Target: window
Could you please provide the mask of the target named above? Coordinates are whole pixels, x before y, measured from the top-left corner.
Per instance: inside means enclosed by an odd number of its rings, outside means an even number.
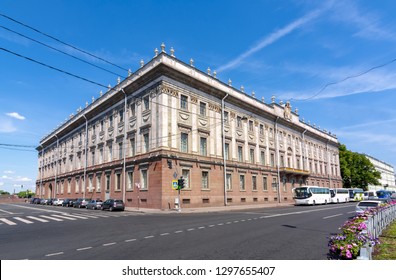
[[[101,174],[96,174],[96,192],[100,192],[101,190]]]
[[[205,156],[207,155],[207,138],[201,137],[200,138],[200,155]]]
[[[143,135],[144,147],[144,152],[148,152],[149,150],[149,134],[147,133]]]
[[[254,156],[254,152],[255,152],[253,148],[251,148],[250,151],[250,162],[253,163],[255,162]]]
[[[93,151],[91,152],[92,158],[92,166],[96,165],[95,164],[95,151]]]
[[[238,146],[238,161],[242,162],[243,160],[243,150],[242,146]]]
[[[230,173],[227,173],[226,176],[226,190],[232,190],[232,177]]]
[[[113,127],[113,117],[111,114],[109,117],[109,127]]]
[[[275,167],[275,156],[272,152],[271,154],[271,158],[270,156],[271,160],[271,167]]]
[[[282,154],[280,157],[280,167],[284,167],[285,166],[284,162],[285,164],[284,160],[284,156]]]
[[[114,190],[119,191],[121,190],[121,173],[117,173],[116,176],[116,189]]]
[[[79,186],[80,188],[79,184],[79,180],[80,179],[76,178],[75,185],[75,193],[79,193]]]
[[[99,153],[99,164],[102,164],[103,162],[103,148],[100,148]]]
[[[277,177],[273,177],[272,186],[273,191],[276,192],[277,192]]]
[[[242,128],[242,118],[239,116],[237,116],[237,128]]]
[[[252,176],[252,189],[253,191],[257,191],[257,177],[256,176]]]
[[[112,161],[113,156],[112,155],[112,144],[109,144],[108,147],[108,161]]]
[[[147,169],[142,169],[141,172],[141,185],[140,183],[141,189],[146,189],[144,190],[148,189],[148,176]]]
[[[261,165],[265,165],[265,151],[261,151],[260,154],[260,161]]]
[[[91,192],[93,191],[93,177],[91,176],[89,176],[89,182],[88,191]]]
[[[121,109],[119,111],[119,123],[123,123],[124,119],[124,111],[125,110]]]
[[[184,95],[181,95],[180,100],[180,108],[186,110],[188,109],[188,102],[187,104],[188,97]]]
[[[67,193],[70,194],[71,192],[71,182],[70,178],[67,182]]]
[[[253,132],[253,127],[254,129],[253,122],[252,120],[251,120],[249,120],[249,131],[252,132]]]
[[[186,133],[181,133],[181,140],[180,147],[180,151],[186,153],[188,152],[188,134]]]
[[[224,111],[224,123],[227,124],[229,123],[229,113],[226,111]]]
[[[118,145],[119,151],[118,150],[119,154],[119,158],[118,156],[119,159],[123,159],[123,144],[121,141]]]
[[[209,177],[208,179],[209,175],[208,171],[202,171],[202,176],[201,183],[202,189],[209,189],[209,181],[208,183]]]
[[[262,124],[260,124],[259,128],[259,132],[260,136],[264,136],[264,125]]]
[[[200,102],[200,115],[202,116],[206,116],[206,103],[202,102]]]
[[[240,190],[244,191],[245,189],[245,175],[241,175],[240,174],[239,179]]]
[[[128,171],[127,175],[128,174],[127,190],[132,190],[133,188],[133,173],[132,171]]]
[[[132,117],[136,116],[136,110],[135,103],[132,103],[130,106],[131,115]]]
[[[111,187],[111,175],[109,174],[107,175],[106,176],[106,191],[109,192]]]
[[[100,122],[100,130],[101,132],[104,131],[104,122],[102,119]]]
[[[135,138],[131,138],[130,141],[130,156],[135,156]]]
[[[267,177],[263,177],[263,191],[267,191],[268,190],[267,181]]]
[[[188,169],[183,169],[182,172],[182,176],[184,179],[185,184],[184,184],[186,189],[190,188],[189,182],[190,180],[190,170]]]
[[[225,143],[225,152],[224,150],[225,154],[225,157],[228,161],[230,159],[229,154],[229,143]]]
[[[144,111],[147,110],[149,110],[149,96],[145,96],[143,99],[143,107]]]

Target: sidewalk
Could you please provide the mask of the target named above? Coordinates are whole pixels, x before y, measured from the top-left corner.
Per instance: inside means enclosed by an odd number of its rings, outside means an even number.
[[[209,213],[214,212],[235,211],[240,210],[245,211],[251,209],[271,208],[280,207],[289,207],[294,205],[294,202],[288,202],[286,203],[272,203],[264,204],[242,205],[237,205],[221,206],[211,207],[189,208],[182,208],[180,212],[176,209],[152,209],[148,208],[126,207],[124,211],[143,213],[161,214],[182,213]]]

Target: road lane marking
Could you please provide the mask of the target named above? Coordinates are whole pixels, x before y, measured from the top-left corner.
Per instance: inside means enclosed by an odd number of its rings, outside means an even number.
[[[202,227],[198,227],[198,229],[205,229],[205,226],[200,226]]]
[[[63,219],[72,220],[76,220],[76,218],[66,217],[68,216],[62,215],[51,215],[51,216]]]
[[[111,246],[116,244],[116,242],[111,242],[113,243],[108,243],[101,245],[105,247],[106,246]]]
[[[130,239],[128,240],[123,241],[125,242],[132,242],[138,240],[136,239]]]
[[[160,234],[160,236],[165,236],[171,234],[169,233],[164,233]]]
[[[176,234],[184,232],[181,230],[173,232]]]
[[[323,217],[323,219],[327,219],[335,217],[341,216],[344,214],[338,214],[334,215]]]
[[[78,215],[64,214],[63,216],[74,218],[80,219],[84,219],[84,220],[89,218],[82,216]],[[55,216],[57,215],[52,215]]]
[[[54,217],[42,215],[40,215],[40,217],[44,217],[43,218],[52,220],[57,221],[62,221],[64,220],[60,219]]]
[[[20,217],[14,217],[14,219],[15,219],[22,222],[27,224],[31,224],[34,223],[34,222],[24,219]]]
[[[0,218],[0,222],[1,221],[6,224],[11,225],[15,225],[17,224],[9,220],[4,218]]]
[[[78,251],[82,251],[91,249],[94,247],[86,247],[82,248],[76,249]]]
[[[28,218],[39,221],[45,223],[50,222],[47,220],[36,217],[32,216],[27,216],[27,218]]]
[[[144,239],[148,239],[153,238],[155,237],[151,235],[149,236],[144,237]]]
[[[4,210],[0,209],[0,211],[8,214],[15,214],[15,213]]]
[[[47,257],[53,256],[60,255],[64,254],[64,252],[56,252],[58,253],[54,253],[45,255]]]

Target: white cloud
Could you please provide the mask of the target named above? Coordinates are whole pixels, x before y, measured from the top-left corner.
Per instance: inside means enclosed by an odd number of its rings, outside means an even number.
[[[0,119],[0,133],[11,133],[17,131],[17,129],[9,119],[1,118]]]
[[[296,20],[282,28],[261,39],[257,44],[231,61],[226,64],[219,67],[218,72],[234,68],[240,64],[244,62],[245,59],[257,52],[270,45],[292,32],[300,28],[304,25],[315,19],[321,15],[331,4],[329,4],[322,9],[318,9],[311,12]]]
[[[32,180],[32,179],[25,177],[17,176],[19,177],[15,178],[15,181],[22,182],[31,182]]]
[[[0,178],[5,179],[12,180],[13,178],[6,175],[4,175]]]
[[[9,170],[4,171],[5,174],[13,174],[16,172]]]
[[[6,113],[7,116],[20,120],[25,120],[26,118],[18,113],[17,112],[14,112],[10,113]]]

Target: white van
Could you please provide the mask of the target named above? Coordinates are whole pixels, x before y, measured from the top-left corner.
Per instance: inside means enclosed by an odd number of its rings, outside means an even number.
[[[365,191],[363,195],[363,199],[366,200],[372,199],[376,199],[378,198],[375,191]]]

